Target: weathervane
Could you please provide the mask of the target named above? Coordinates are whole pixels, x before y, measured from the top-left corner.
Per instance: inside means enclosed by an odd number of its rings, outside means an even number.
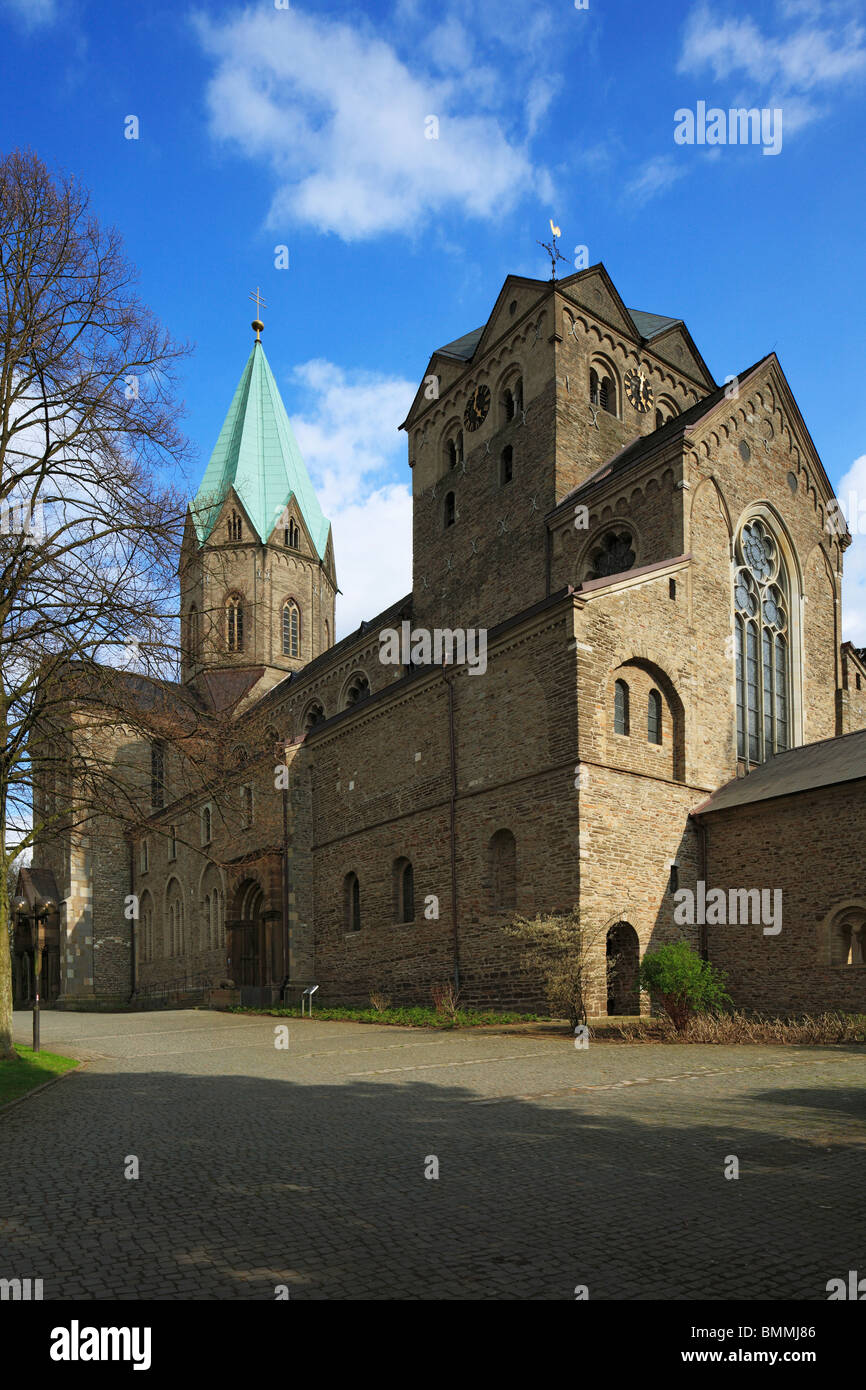
[[[553,223],[551,218],[549,224],[551,229],[552,237],[550,244],[537,241],[537,244],[541,245],[551,259],[551,280],[555,282],[556,276],[556,264],[557,260],[567,263],[566,258],[560,253],[556,244],[557,238],[561,236],[561,229]]]
[[[264,324],[261,320],[261,309],[266,306],[266,301],[261,297],[258,285],[256,291],[249,294],[249,298],[256,301],[256,317],[251,326],[255,330],[257,343],[261,341],[260,335],[264,328]]]

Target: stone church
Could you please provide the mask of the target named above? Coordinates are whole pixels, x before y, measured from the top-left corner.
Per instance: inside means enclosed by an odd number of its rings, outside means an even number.
[[[114,730],[135,773],[142,821],[134,836],[109,823],[41,841],[18,889],[33,902],[57,900],[46,922],[51,989],[59,1004],[166,997],[271,1001],[318,984],[317,1001],[367,1004],[372,990],[399,1002],[429,1002],[431,988],[456,981],[464,1004],[524,1008],[545,1004],[507,927],[515,917],[580,908],[603,953],[621,964],[593,1001],[594,1013],[638,1010],[637,963],[646,950],[683,936],[727,971],[736,1003],[764,1010],[866,1009],[864,838],[866,827],[866,666],[863,653],[841,639],[841,576],[850,534],[835,520],[832,487],[774,352],[719,387],[682,319],[627,308],[602,264],[556,282],[508,276],[485,324],[433,351],[405,421],[413,502],[413,591],[339,641],[334,641],[338,556],[254,323],[256,339],[187,521],[179,565],[182,658],[178,682],[160,685],[201,720],[229,723],[233,744],[217,779],[190,778],[181,746]],[[696,901],[781,902],[780,919],[679,911],[686,889]],[[27,936],[15,936],[18,997],[32,988]],[[485,662],[461,660],[460,641],[484,638]],[[442,637],[453,658],[430,659],[423,636]],[[143,699],[144,678],[129,677],[130,701]]]

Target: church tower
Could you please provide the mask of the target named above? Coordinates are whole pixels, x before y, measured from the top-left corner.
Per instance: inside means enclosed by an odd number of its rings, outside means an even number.
[[[232,671],[262,668],[265,688],[308,664],[333,644],[336,580],[330,524],[322,512],[261,342],[262,322],[253,321],[256,338],[195,499],[188,510],[179,568],[181,593],[182,679],[189,683],[209,671]]]

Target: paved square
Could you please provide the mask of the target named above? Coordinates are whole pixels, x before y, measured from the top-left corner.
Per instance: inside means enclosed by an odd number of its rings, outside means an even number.
[[[0,1276],[43,1278],[45,1299],[272,1299],[282,1283],[294,1299],[572,1299],[576,1285],[588,1285],[590,1299],[825,1299],[828,1279],[866,1268],[866,1219],[862,1197],[866,1104],[862,1048],[672,1047],[596,1043],[577,1051],[569,1038],[466,1032],[447,1033],[289,1019],[289,1050],[274,1047],[276,1019],[185,1011],[137,1015],[43,1014],[43,1047],[88,1059],[84,1069],[0,1115]],[[29,1042],[30,1015],[17,1014],[17,1040]],[[729,1154],[739,1158],[739,1180],[723,1177]],[[439,1178],[424,1178],[427,1156],[438,1158]],[[128,1156],[138,1158],[140,1177],[124,1177]]]

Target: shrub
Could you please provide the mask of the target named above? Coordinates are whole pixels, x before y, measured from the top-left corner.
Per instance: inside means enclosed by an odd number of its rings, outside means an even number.
[[[454,1018],[458,1011],[459,999],[459,992],[452,981],[445,983],[431,986],[431,996],[436,1013],[447,1017]]]
[[[668,1016],[679,1034],[686,1032],[693,1014],[706,1013],[733,1001],[725,991],[726,976],[706,961],[685,941],[663,945],[656,951],[646,953],[640,966],[640,983],[660,1005]]]
[[[391,1003],[391,997],[381,990],[372,990],[369,995],[371,1006],[378,1012],[382,1012],[388,1009]]]
[[[605,928],[591,928],[582,924],[579,909],[575,908],[565,913],[541,914],[532,919],[517,917],[511,926],[505,928],[506,934],[522,939],[525,943],[524,965],[542,977],[551,1013],[557,1017],[567,1017],[572,1028],[586,1022],[588,1005],[591,998],[607,987],[608,965],[604,948]]]

